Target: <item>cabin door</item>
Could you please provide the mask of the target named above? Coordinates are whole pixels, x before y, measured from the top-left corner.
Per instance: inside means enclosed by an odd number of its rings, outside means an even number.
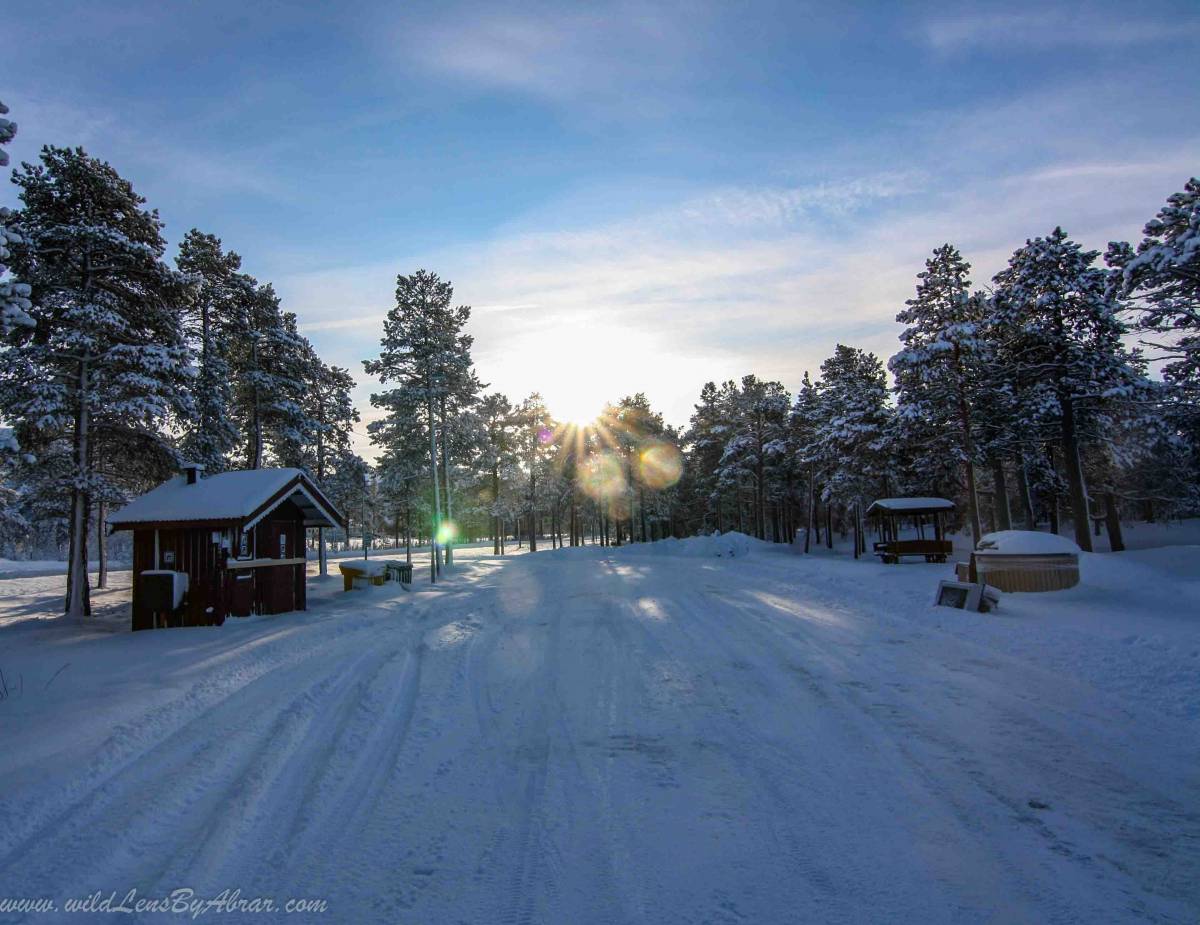
[[[229,611],[233,616],[242,617],[251,615],[253,608],[255,593],[254,569],[238,569],[229,571]]]

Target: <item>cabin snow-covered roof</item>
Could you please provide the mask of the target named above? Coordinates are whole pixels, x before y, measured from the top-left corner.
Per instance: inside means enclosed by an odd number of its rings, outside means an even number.
[[[887,498],[875,500],[867,510],[868,515],[876,511],[899,514],[908,513],[928,513],[940,511],[953,511],[955,507],[954,503],[948,499],[932,497],[903,497],[901,498]]]
[[[247,529],[286,500],[292,500],[304,511],[306,526],[339,526],[342,517],[320,490],[301,470],[292,467],[224,472],[189,483],[185,475],[176,476],[136,499],[107,518],[108,525],[118,528],[139,524],[198,522],[237,522]]]

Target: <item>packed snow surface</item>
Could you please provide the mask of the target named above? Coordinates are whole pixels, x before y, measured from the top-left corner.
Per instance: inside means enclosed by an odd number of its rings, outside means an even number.
[[[328,912],[289,920],[367,923],[1195,922],[1200,911],[1200,595],[1194,546],[1082,557],[1082,584],[1058,594],[1004,595],[999,613],[984,615],[930,606],[933,589],[950,567],[814,556],[735,537],[744,552],[729,558],[708,538],[611,550],[592,547],[505,557],[464,549],[450,579],[406,593],[395,584],[342,593],[340,576],[310,580],[310,612],[230,621],[221,627],[129,633],[117,612],[84,627],[38,616],[61,603],[62,578],[13,578],[1,598],[0,665],[9,693],[0,705],[0,897],[82,898],[94,890],[159,897],[184,886],[207,898],[238,887],[243,897],[324,898]]]
[[[981,537],[977,547],[977,551],[1007,555],[1079,554],[1081,550],[1077,544],[1064,536],[1043,532],[1016,530],[1005,530],[986,534]]]

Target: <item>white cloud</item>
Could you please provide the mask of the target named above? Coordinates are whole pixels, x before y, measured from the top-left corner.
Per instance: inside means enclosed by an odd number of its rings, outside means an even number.
[[[626,116],[655,113],[667,104],[661,93],[681,86],[687,75],[704,62],[700,52],[707,35],[704,25],[711,18],[707,3],[647,3],[618,0],[586,5],[525,4],[521,6],[459,7],[443,8],[443,16],[414,20],[404,17],[379,29],[376,41],[386,42],[385,55],[396,67],[417,69],[438,78],[460,81],[468,87],[512,91],[554,103],[586,106],[592,116],[604,110]]]
[[[480,377],[515,400],[539,389],[561,414],[576,414],[636,390],[644,390],[672,423],[685,424],[703,381],[738,377],[748,372],[779,379],[794,390],[806,369],[814,373],[839,341],[889,356],[896,348],[895,314],[912,293],[917,273],[931,250],[948,239],[975,265],[976,284],[984,284],[1027,237],[1046,233],[1059,222],[1088,247],[1102,248],[1109,238],[1133,236],[1183,178],[1177,156],[1158,161],[1062,163],[1019,173],[981,176],[953,188],[919,188],[911,177],[895,182],[873,178],[811,189],[716,191],[621,221],[582,229],[507,234],[471,246],[427,254],[403,267],[383,264],[296,276],[279,281],[289,306],[298,310],[321,350],[360,373],[357,361],[377,350],[378,318],[390,305],[394,273],[427,265],[455,283],[457,299],[478,304],[470,325]],[[371,387],[365,380],[359,391],[363,406]]]

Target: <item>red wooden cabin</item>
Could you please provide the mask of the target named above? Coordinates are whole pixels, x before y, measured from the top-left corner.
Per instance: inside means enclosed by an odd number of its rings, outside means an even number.
[[[107,518],[110,530],[133,530],[132,628],[136,630],[165,625],[220,625],[228,615],[272,614],[306,609],[306,556],[305,533],[306,528],[344,526],[344,518],[315,483],[300,470],[287,468],[233,471],[202,478],[202,465],[185,465],[184,474],[162,484]],[[169,612],[159,611],[154,585],[157,578],[145,572],[177,571],[187,574],[188,589],[180,607]]]

